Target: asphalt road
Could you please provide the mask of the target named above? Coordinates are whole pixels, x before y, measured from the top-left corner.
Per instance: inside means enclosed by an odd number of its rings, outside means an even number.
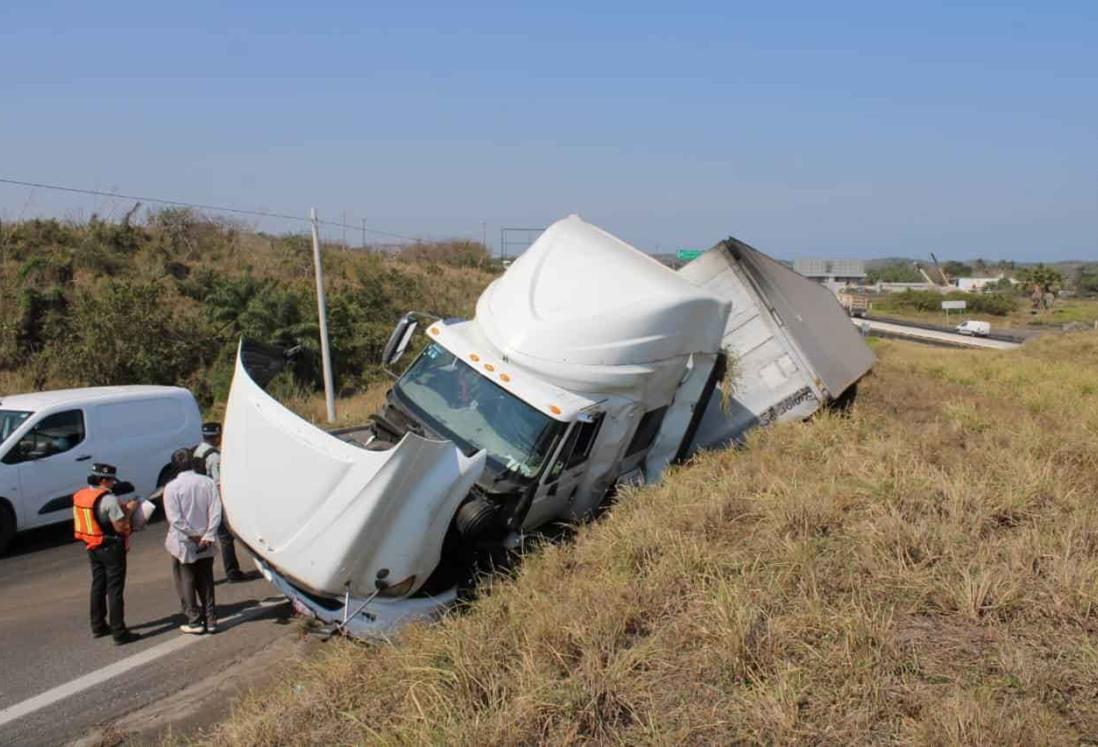
[[[220,560],[215,562],[216,594],[222,631],[212,636],[186,636],[177,630],[183,619],[171,580],[170,558],[162,547],[167,525],[159,521],[135,536],[129,559],[125,597],[127,625],[144,637],[126,646],[115,646],[110,638],[92,639],[88,622],[89,564],[83,545],[71,541],[71,524],[18,536],[7,556],[0,558],[0,745],[64,744],[135,712],[179,700],[204,680],[216,678],[224,692],[233,693],[233,667],[262,659],[264,652],[295,635],[288,623],[289,606],[261,576],[241,584],[224,583]],[[141,725],[141,731],[152,739],[160,728],[186,729],[187,708],[176,706],[174,723]],[[242,568],[253,569],[246,553],[241,554]]]
[[[1020,347],[1020,343],[996,339],[986,338],[934,330],[895,323],[866,319],[854,319],[854,324],[863,324],[869,327],[871,334],[888,337],[895,337],[934,344],[961,347],[969,347],[1002,350],[1011,350]]]

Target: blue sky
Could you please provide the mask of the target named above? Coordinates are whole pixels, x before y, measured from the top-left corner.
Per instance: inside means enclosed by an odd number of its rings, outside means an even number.
[[[314,203],[323,215],[410,234],[474,236],[498,243],[500,226],[540,226],[574,211],[650,251],[707,246],[730,233],[780,257],[893,255],[1038,259],[1098,258],[1098,3],[698,3],[406,4],[338,3],[103,3],[6,0],[0,14],[0,176],[304,215]],[[0,185],[0,218],[124,211],[129,204]]]

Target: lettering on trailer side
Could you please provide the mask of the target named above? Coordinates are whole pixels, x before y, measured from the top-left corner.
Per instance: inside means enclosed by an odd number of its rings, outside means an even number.
[[[758,425],[765,426],[770,424],[786,413],[805,403],[812,402],[818,402],[818,400],[810,388],[804,387],[780,402],[770,407],[759,416],[758,421]]]

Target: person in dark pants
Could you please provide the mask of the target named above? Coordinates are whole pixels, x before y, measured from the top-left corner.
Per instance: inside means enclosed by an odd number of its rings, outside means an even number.
[[[193,563],[184,563],[173,557],[172,569],[174,584],[181,601],[181,605],[186,621],[181,627],[181,631],[192,634],[211,633],[217,632],[217,621],[215,605],[215,589],[213,575],[213,555],[202,558],[196,558]]]
[[[201,461],[199,471],[214,480],[220,493],[221,482],[220,477],[220,448],[222,431],[220,423],[208,422],[202,425],[203,442],[195,448],[194,456]],[[235,550],[235,539],[226,517],[223,514],[217,537],[226,576],[230,582],[235,583],[249,580],[248,575],[241,571]]]
[[[217,629],[213,573],[213,548],[221,517],[221,506],[214,480],[196,471],[201,462],[186,448],[173,453],[172,462],[178,473],[165,487],[163,498],[164,509],[169,526],[164,545],[173,558],[173,577],[186,621],[181,627],[182,632],[191,634],[214,633]]]
[[[122,645],[138,639],[139,635],[127,629],[124,620],[124,590],[126,575],[126,539],[132,530],[131,518],[138,505],[137,501],[122,502],[112,491],[117,483],[117,470],[112,464],[94,464],[88,486],[73,495],[74,529],[75,538],[85,543],[91,567],[92,579],[90,595],[90,622],[93,635],[98,638],[111,635],[116,645]]]

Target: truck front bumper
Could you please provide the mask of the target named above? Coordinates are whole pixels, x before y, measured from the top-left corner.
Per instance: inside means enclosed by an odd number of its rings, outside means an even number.
[[[323,624],[339,627],[353,637],[368,638],[384,637],[396,632],[401,625],[418,620],[426,621],[438,618],[457,600],[456,588],[450,589],[437,596],[419,596],[395,599],[375,598],[363,605],[364,600],[353,596],[340,599],[318,597],[300,589],[257,556],[254,561],[261,573],[270,583],[290,600],[294,610],[303,616],[317,620]]]

